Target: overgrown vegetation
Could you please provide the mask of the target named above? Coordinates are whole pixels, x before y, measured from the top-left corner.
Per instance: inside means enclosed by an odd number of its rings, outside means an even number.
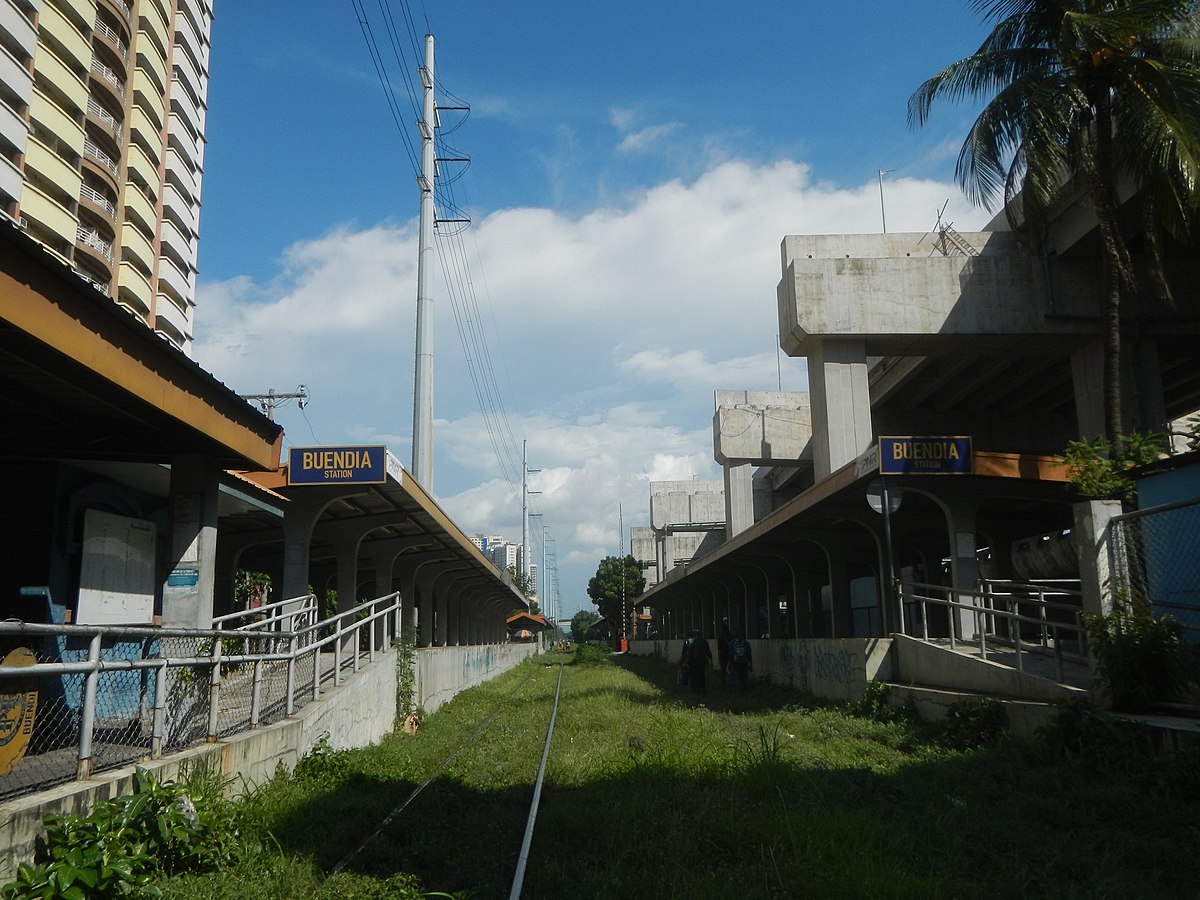
[[[246,828],[238,808],[223,799],[220,781],[206,770],[196,770],[182,783],[162,783],[140,767],[134,774],[134,793],[96,802],[85,818],[69,814],[45,816],[44,852],[34,864],[20,866],[16,878],[0,890],[4,898],[60,898],[74,900],[97,897],[157,897],[162,894],[154,882],[164,876],[227,867],[256,853],[261,844]]]
[[[1184,745],[1172,755],[1155,755],[1147,732],[1088,707],[1066,706],[1036,744],[1000,738],[999,719],[991,703],[962,705],[942,724],[921,723],[887,708],[882,684],[852,708],[820,705],[782,686],[759,684],[744,692],[713,687],[701,698],[675,687],[673,666],[651,658],[611,655],[593,646],[575,657],[586,664],[566,666],[549,766],[523,898],[930,897],[1190,896],[1195,878],[1188,849],[1200,839],[1200,756]],[[171,899],[418,898],[431,888],[478,900],[508,896],[560,667],[541,658],[460,695],[426,719],[418,733],[359,750],[337,751],[324,740],[289,774],[284,772],[237,803],[239,834],[253,836],[256,852],[231,854],[223,869],[156,876],[153,884]]]
[[[416,704],[416,662],[414,629],[406,627],[401,629],[400,637],[395,641],[397,674],[397,706],[395,728],[400,730],[408,716],[417,715],[419,711]]]
[[[1128,473],[1134,467],[1147,464],[1161,457],[1165,450],[1165,441],[1162,435],[1146,432],[1137,432],[1124,436],[1118,448],[1105,437],[1069,441],[1061,462],[1067,469],[1068,480],[1076,486],[1083,495],[1090,498],[1132,501],[1136,493],[1136,483]]]
[[[1114,610],[1106,615],[1085,615],[1084,620],[1092,653],[1096,659],[1100,682],[1114,709],[1129,712],[1144,712],[1154,709],[1157,704],[1177,699],[1190,686],[1196,684],[1200,671],[1196,649],[1182,644],[1179,624],[1170,615],[1154,615],[1149,605],[1136,595],[1119,588],[1113,591]]]

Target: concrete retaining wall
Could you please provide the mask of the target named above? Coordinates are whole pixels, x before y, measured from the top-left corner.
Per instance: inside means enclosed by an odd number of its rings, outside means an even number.
[[[430,714],[461,691],[486,681],[512,668],[523,660],[538,653],[541,648],[539,643],[524,644],[491,644],[487,645],[422,648],[416,652],[416,704]]]
[[[846,639],[752,640],[753,677],[786,685],[826,700],[847,701],[860,699],[872,680],[892,680],[893,664],[890,638],[848,638]],[[631,643],[630,652],[641,655],[656,655],[673,662],[678,660],[682,650],[682,640],[639,641]],[[716,640],[709,639],[710,646],[716,656]]]

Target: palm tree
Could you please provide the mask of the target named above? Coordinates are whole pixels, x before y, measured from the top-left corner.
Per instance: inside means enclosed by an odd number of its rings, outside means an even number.
[[[1067,188],[1082,188],[1094,208],[1102,244],[1104,299],[1104,404],[1107,438],[1120,455],[1125,434],[1121,402],[1121,299],[1138,296],[1139,280],[1119,215],[1121,178],[1129,178],[1142,204],[1146,254],[1152,259],[1152,288],[1169,301],[1157,254],[1159,229],[1180,238],[1188,235],[1198,211],[1197,187],[1200,182],[1200,48],[1197,0],[973,0],[972,7],[995,26],[977,52],[930,77],[909,99],[909,124],[924,125],[936,98],[987,100],[959,154],[955,176],[970,200],[989,209],[1000,195],[1013,216],[1017,205],[1028,226],[1036,226]]]

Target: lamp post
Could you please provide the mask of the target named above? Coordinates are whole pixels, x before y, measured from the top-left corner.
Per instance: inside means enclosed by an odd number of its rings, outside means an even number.
[[[886,216],[884,204],[883,178],[884,174],[895,172],[894,168],[886,170],[878,170],[879,188],[881,209],[882,231],[885,235],[887,233],[886,222]]]

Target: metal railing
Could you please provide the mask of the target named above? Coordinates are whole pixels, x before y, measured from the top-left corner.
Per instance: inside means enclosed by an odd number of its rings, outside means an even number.
[[[24,756],[0,780],[0,798],[19,795],[218,739],[281,720],[320,697],[322,683],[341,684],[344,674],[375,658],[398,634],[401,603],[395,592],[316,622],[316,599],[306,596],[214,620],[214,629],[46,624],[9,620],[0,622],[0,659],[17,647],[25,648],[27,665],[0,665],[0,702],[15,708],[32,702],[35,707]]]
[[[106,125],[112,133],[115,139],[120,143],[122,135],[122,123],[116,119],[116,117],[95,100],[89,96],[87,103],[87,112]]]
[[[90,71],[100,76],[111,85],[122,99],[126,98],[125,88],[121,79],[117,72],[97,58],[93,57],[90,67]]]
[[[982,659],[997,655],[1001,647],[1014,651],[1016,670],[1025,672],[1024,655],[1033,652],[1040,656],[1051,655],[1055,662],[1055,677],[1061,682],[1064,678],[1064,662],[1087,662],[1086,629],[1082,620],[1082,600],[1080,591],[1063,587],[1063,583],[1025,584],[984,579],[975,590],[967,591],[943,585],[904,582],[900,584],[902,606],[921,611],[917,622],[911,613],[905,617],[910,626],[904,633],[928,641],[942,637],[948,638],[952,650],[960,643],[978,647]],[[930,634],[930,607],[946,609],[946,635]],[[963,636],[962,631],[962,613],[972,622],[974,636]]]
[[[117,215],[117,209],[115,203],[109,199],[101,192],[83,182],[80,189],[80,198],[88,201],[106,211],[111,217],[115,219]]]
[[[128,63],[128,47],[122,38],[117,32],[101,19],[97,18],[94,22],[94,31],[101,33],[109,39],[116,47],[124,62]]]
[[[85,137],[84,144],[85,154],[99,163],[114,175],[118,175],[118,166],[116,161],[106,153],[88,137]]]
[[[98,251],[110,264],[113,260],[113,243],[102,237],[97,231],[87,229],[80,225],[77,228],[77,241]]]

